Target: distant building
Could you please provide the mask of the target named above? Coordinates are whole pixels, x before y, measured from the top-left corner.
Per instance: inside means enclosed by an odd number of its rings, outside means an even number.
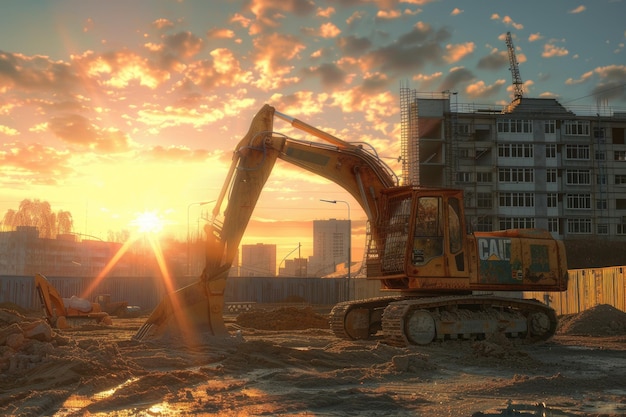
[[[29,226],[18,226],[15,231],[0,232],[0,275],[30,276],[39,273],[50,276],[81,277],[98,275],[122,248],[122,244],[97,240],[79,240],[76,235],[70,234],[58,235],[56,239],[40,238],[38,228]],[[125,276],[140,275],[141,266],[136,263],[132,254],[126,253],[113,265],[107,275],[112,276]]]
[[[246,277],[251,276],[276,276],[276,244],[267,244],[259,243],[255,245],[241,245],[241,256],[240,276]]]
[[[331,219],[327,220],[313,220],[313,254],[309,259],[308,275],[316,277],[323,276],[334,273],[338,267],[342,267],[347,264],[349,259],[350,239],[351,235],[350,224],[350,220],[344,220]]]
[[[302,277],[307,277],[307,272],[308,262],[306,258],[296,258],[289,260],[285,260],[284,268],[279,268],[279,276]]]

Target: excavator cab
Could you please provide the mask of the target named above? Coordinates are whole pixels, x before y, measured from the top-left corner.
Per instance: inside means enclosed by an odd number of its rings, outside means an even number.
[[[461,190],[414,187],[400,187],[395,189],[391,189],[383,191],[383,211],[379,227],[373,227],[372,243],[381,250],[369,250],[376,256],[370,256],[367,261],[368,279],[382,279],[387,289],[402,290],[417,288],[437,288],[448,287],[457,290],[467,285],[468,258],[466,252],[466,238]]]

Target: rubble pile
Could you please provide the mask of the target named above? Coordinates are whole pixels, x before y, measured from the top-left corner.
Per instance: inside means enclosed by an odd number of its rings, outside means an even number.
[[[55,347],[68,345],[69,339],[54,331],[45,320],[41,319],[28,318],[13,310],[5,309],[0,309],[0,372],[11,374],[30,369],[40,363]]]
[[[263,330],[300,330],[320,328],[325,329],[329,328],[328,318],[324,315],[316,313],[311,307],[298,308],[296,307],[283,307],[277,309],[269,310],[255,309],[251,311],[242,313],[237,316],[236,322],[239,326]]]
[[[564,335],[604,336],[626,335],[626,313],[608,304],[599,304],[589,309],[576,314],[566,315],[559,318],[559,327],[557,333]]]

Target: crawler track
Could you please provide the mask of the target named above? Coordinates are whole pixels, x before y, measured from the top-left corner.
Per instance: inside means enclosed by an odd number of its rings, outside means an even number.
[[[554,335],[557,325],[556,313],[549,307],[535,300],[516,299],[504,297],[484,296],[448,296],[450,297],[398,298],[381,298],[340,303],[332,310],[330,320],[331,328],[337,337],[348,339],[367,339],[382,330],[382,335],[386,343],[397,345],[425,345],[434,340],[482,338],[494,333],[502,333],[509,337],[520,337],[532,342],[546,340]]]

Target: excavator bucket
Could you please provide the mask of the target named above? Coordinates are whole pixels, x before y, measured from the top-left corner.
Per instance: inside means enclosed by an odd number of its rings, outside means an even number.
[[[166,295],[133,337],[137,341],[170,337],[177,337],[186,342],[192,344],[202,336],[225,336],[229,335],[223,321],[224,291],[228,269],[208,281],[199,281]]]

